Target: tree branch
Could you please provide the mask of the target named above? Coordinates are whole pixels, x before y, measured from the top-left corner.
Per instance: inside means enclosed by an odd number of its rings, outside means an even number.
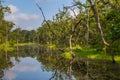
[[[44,19],[44,20],[49,28],[50,29],[50,25],[47,21],[42,9],[38,4],[37,2],[36,5],[41,12]],[[50,30],[52,33],[54,35],[56,34],[54,32]]]

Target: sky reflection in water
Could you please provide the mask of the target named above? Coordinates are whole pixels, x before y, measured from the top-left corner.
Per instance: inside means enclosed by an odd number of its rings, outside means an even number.
[[[42,65],[42,64],[38,62],[35,58],[27,57],[25,58],[20,58],[20,62],[16,62],[14,58],[11,58],[11,59],[15,66],[8,70],[4,70],[4,75],[3,80],[49,80],[50,76],[51,78],[52,72],[43,71],[41,67]]]

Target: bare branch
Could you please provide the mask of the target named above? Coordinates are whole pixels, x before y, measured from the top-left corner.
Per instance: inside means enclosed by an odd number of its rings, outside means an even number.
[[[41,12],[44,19],[44,20],[49,28],[50,30],[50,25],[47,21],[44,14],[42,9],[38,4],[37,2],[36,4],[38,8]],[[56,34],[51,30],[49,31],[51,31],[54,36]]]
[[[71,9],[71,10],[73,13],[76,18],[77,16],[77,14],[76,14],[74,9]]]
[[[36,3],[37,6],[41,12],[45,22],[47,23],[48,27],[50,27],[50,26],[46,19],[41,7]]]

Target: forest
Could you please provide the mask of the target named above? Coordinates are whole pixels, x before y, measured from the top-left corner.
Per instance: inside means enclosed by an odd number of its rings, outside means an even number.
[[[78,58],[85,57],[94,60],[108,61],[111,64],[120,64],[120,13],[120,0],[88,0],[84,3],[83,3],[78,0],[73,0],[73,4],[70,6],[63,6],[63,9],[60,9],[58,14],[57,12],[53,17],[53,19],[49,20],[46,19],[46,15],[44,15],[44,11],[40,8],[39,4],[36,4],[36,5],[40,11],[40,12],[43,16],[44,20],[40,26],[35,30],[25,30],[16,25],[12,22],[5,20],[4,17],[6,13],[11,13],[10,8],[6,6],[2,6],[2,4],[0,4],[0,58],[4,56],[1,55],[6,55],[3,57],[9,56],[8,52],[9,53],[16,50],[16,47],[31,45],[44,46],[48,48],[54,49],[58,51],[60,51],[60,56],[66,59],[71,60],[75,60],[73,59]],[[70,14],[72,13],[73,15]]]

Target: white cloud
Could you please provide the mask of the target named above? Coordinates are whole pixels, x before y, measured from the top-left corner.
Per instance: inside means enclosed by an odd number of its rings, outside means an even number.
[[[36,71],[38,71],[39,67],[38,66],[30,65],[21,65],[19,64],[17,65],[10,70],[9,70],[5,72],[5,76],[4,77],[8,80],[14,80],[18,75],[18,73],[25,72],[33,71],[31,72]]]
[[[8,6],[10,9],[11,10],[12,14],[18,12],[19,10],[17,7],[11,4],[12,5],[8,5]]]
[[[70,10],[70,12],[69,12],[72,17],[76,17],[74,16],[79,14],[78,10],[74,10],[74,12]]]
[[[5,78],[8,80],[14,80],[17,76],[17,74],[15,72],[11,71],[6,71]]]
[[[17,13],[15,14],[11,14],[6,16],[5,19],[11,21],[16,21],[14,22],[18,21],[17,22],[22,20],[25,21],[31,20],[35,20],[39,18],[39,16],[35,14],[31,14],[21,13]]]
[[[40,69],[39,65],[35,65],[40,63],[35,59],[28,57],[25,58],[20,58],[20,63],[19,64],[15,64],[15,66],[9,71],[19,72],[17,73],[23,72],[27,72],[32,71],[30,72],[37,71]],[[14,62],[14,57],[13,60]],[[31,64],[31,62],[32,62],[32,63]]]
[[[6,21],[7,20],[13,21],[17,21],[24,20],[22,21],[31,20],[35,20],[39,18],[39,16],[35,14],[28,14],[20,12],[18,8],[15,6],[11,4],[12,5],[9,5],[10,8],[12,13],[8,15],[5,16]]]
[[[51,0],[36,0],[36,2],[40,2],[47,1],[53,1]]]
[[[9,6],[11,10],[12,13],[10,14],[6,14],[5,17],[6,20],[14,22],[16,25],[21,26],[21,28],[27,27],[31,27],[31,29],[34,29],[34,27],[38,27],[39,26],[38,23],[40,20],[40,16],[36,14],[30,14],[22,12],[21,11],[19,8],[14,5],[10,4]]]
[[[22,72],[37,71],[39,68],[38,66],[30,65],[16,65],[14,68],[15,71]]]

